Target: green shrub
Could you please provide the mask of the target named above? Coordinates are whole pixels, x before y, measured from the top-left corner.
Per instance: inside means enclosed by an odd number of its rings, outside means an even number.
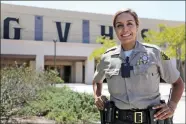
[[[52,81],[56,79],[56,73],[44,72],[38,72],[28,67],[25,67],[24,65],[20,67],[17,66],[13,67],[9,67],[1,68],[1,96],[0,98],[1,102],[0,111],[1,115],[0,116],[6,118],[7,122],[9,118],[17,113],[21,107],[23,105],[29,101],[32,100],[36,99],[39,91],[43,90],[49,86],[49,84],[48,82],[52,80]],[[53,78],[48,78],[51,77],[52,74]]]
[[[92,95],[84,93],[81,93],[75,92],[71,90],[67,87],[60,88],[52,87],[51,87],[46,90],[42,91],[39,96],[36,101],[32,101],[23,108],[18,114],[21,115],[33,116],[34,115],[46,116],[49,119],[55,120],[57,122],[61,124],[77,124],[82,123],[86,121],[95,121],[99,120],[99,115],[98,110],[95,106],[94,103],[94,99]]]
[[[52,84],[55,83],[64,83],[64,81],[59,77],[59,73],[55,70],[47,70],[45,71],[44,72],[44,76],[46,77],[44,77],[47,82]]]

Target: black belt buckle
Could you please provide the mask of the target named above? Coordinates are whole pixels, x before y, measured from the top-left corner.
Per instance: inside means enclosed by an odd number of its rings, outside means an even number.
[[[143,112],[134,112],[134,122],[137,123],[143,123]]]

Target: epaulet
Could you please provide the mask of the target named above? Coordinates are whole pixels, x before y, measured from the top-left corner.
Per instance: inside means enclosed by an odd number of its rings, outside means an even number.
[[[103,54],[109,53],[107,52],[114,51],[117,47],[118,46],[113,46],[115,47],[112,47],[106,50],[107,51]]]
[[[154,48],[158,50],[161,50],[161,48],[156,45],[152,44],[144,43],[142,43],[143,46],[147,48]]]
[[[160,51],[161,56],[163,60],[170,60],[170,58],[163,52],[159,46],[153,44],[143,43],[142,44],[143,46],[149,48],[154,48]]]

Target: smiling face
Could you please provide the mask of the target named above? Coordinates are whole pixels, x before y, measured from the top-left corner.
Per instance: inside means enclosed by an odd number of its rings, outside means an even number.
[[[124,44],[122,45],[127,44],[134,43],[136,40],[137,33],[138,27],[136,22],[134,18],[130,13],[125,12],[120,14],[116,17],[115,22],[115,24],[114,25],[116,34],[118,38],[121,42],[121,44]]]

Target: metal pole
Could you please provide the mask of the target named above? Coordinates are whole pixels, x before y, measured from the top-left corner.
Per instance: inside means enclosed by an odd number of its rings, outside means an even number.
[[[56,44],[57,40],[53,40],[54,42],[54,68],[56,71]]]

